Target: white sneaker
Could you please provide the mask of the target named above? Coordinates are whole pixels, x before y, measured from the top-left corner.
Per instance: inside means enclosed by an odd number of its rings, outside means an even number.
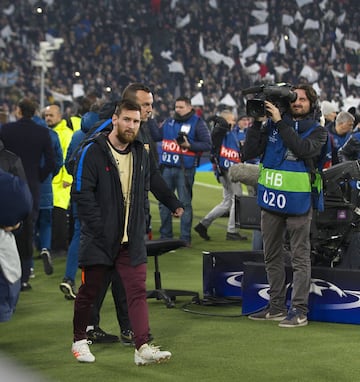
[[[80,362],[86,362],[88,363],[95,362],[95,358],[93,354],[90,351],[88,344],[92,343],[86,339],[82,339],[84,340],[77,341],[72,344],[72,352],[76,359]]]
[[[171,353],[168,351],[161,351],[159,347],[145,343],[138,349],[140,350],[135,350],[134,360],[136,365],[140,366],[141,365],[146,365],[154,363],[160,363],[167,360],[171,358]]]

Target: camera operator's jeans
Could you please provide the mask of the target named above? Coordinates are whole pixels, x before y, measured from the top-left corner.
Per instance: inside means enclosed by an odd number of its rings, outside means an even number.
[[[312,208],[306,215],[298,216],[284,216],[273,214],[263,210],[261,212],[261,230],[263,235],[265,264],[267,276],[270,287],[270,307],[277,311],[286,311],[286,291],[285,254],[284,244],[286,235],[289,237],[290,253],[293,272],[293,283],[290,308],[295,308],[302,313],[306,315],[308,311],[308,299],[310,290],[311,272],[311,261],[310,228],[312,216]]]
[[[178,199],[183,203],[184,209],[184,213],[181,218],[180,225],[180,239],[186,241],[187,243],[191,243],[191,231],[193,215],[192,204],[192,191],[196,169],[197,168],[192,168],[186,169],[174,167],[164,167],[162,171],[162,175],[165,181],[171,190],[177,193]],[[160,218],[161,218],[160,234],[162,239],[166,239],[173,238],[173,231],[171,211],[161,203],[159,203]]]
[[[210,211],[200,222],[203,225],[208,228],[214,220],[222,216],[229,211],[229,217],[228,221],[227,232],[232,233],[236,233],[235,216],[235,195],[239,196],[242,195],[242,188],[240,182],[235,183],[231,182],[228,172],[224,171],[223,175],[220,176],[219,179],[223,187],[223,200]]]

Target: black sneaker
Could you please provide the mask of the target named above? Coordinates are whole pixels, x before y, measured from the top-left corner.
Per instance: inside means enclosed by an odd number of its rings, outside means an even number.
[[[87,335],[88,339],[89,340],[93,343],[112,343],[119,342],[119,337],[115,335],[109,334],[105,332],[99,327],[96,327],[92,330],[87,331]]]
[[[249,315],[248,318],[252,320],[260,320],[264,321],[266,320],[279,321],[283,321],[287,316],[287,312],[285,311],[280,311],[272,309],[268,306],[264,308],[264,309]]]
[[[49,250],[45,248],[43,248],[40,253],[40,255],[43,261],[44,270],[45,274],[50,275],[53,273],[53,268],[51,256]]]
[[[134,346],[134,337],[133,339],[134,334],[132,330],[128,329],[126,330],[121,330],[120,337],[120,341],[121,341],[123,345],[128,346]]]
[[[198,223],[194,228],[194,229],[200,236],[202,238],[207,241],[211,240],[207,233],[207,229],[202,223]]]
[[[24,291],[28,291],[32,289],[31,285],[29,283],[25,282],[21,283],[21,289],[19,290]]]
[[[236,232],[235,233],[227,232],[226,236],[226,240],[235,241],[243,241],[248,240],[247,236],[244,236]]]
[[[66,299],[70,300],[74,300],[76,298],[75,285],[74,281],[70,280],[71,279],[64,278],[62,283],[59,286],[60,290],[64,293]]]
[[[308,323],[307,316],[301,312],[295,309],[291,310],[290,309],[286,317],[280,322],[278,326],[280,327],[289,328],[306,326]]]
[[[121,330],[120,339],[121,342],[126,346],[135,346],[134,339],[134,334],[132,330],[130,329],[126,329],[128,330]],[[148,338],[148,342],[152,342],[154,338],[150,332],[149,331]]]

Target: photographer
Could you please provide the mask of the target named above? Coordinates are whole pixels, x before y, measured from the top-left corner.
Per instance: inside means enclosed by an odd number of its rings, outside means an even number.
[[[217,218],[222,216],[230,211],[227,229],[226,240],[247,240],[247,236],[243,236],[236,232],[235,221],[235,201],[234,195],[242,195],[242,190],[240,182],[233,183],[230,179],[228,171],[231,166],[240,162],[240,142],[244,134],[240,131],[239,127],[235,125],[235,116],[233,112],[229,110],[223,110],[219,116],[212,117],[213,128],[211,132],[212,143],[211,158],[217,180],[223,185],[223,200],[210,211],[193,229],[205,240],[210,240],[207,230],[213,221]]]
[[[204,120],[196,115],[192,107],[190,99],[186,97],[178,97],[175,103],[175,112],[174,117],[166,120],[162,127],[162,149],[160,160],[162,175],[171,190],[177,192],[177,196],[184,206],[184,212],[181,218],[180,231],[180,239],[185,241],[189,247],[191,246],[192,206],[192,191],[196,169],[199,163],[202,153],[211,149],[211,140],[209,130]],[[167,207],[160,203],[159,207],[161,220],[160,234],[162,239],[173,238],[172,219],[171,211]]]
[[[317,192],[321,194],[321,184],[315,184],[319,179],[320,155],[327,140],[327,131],[318,121],[320,116],[316,92],[309,84],[294,86],[291,91],[296,93],[296,100],[291,100],[283,115],[273,103],[265,101],[266,113],[270,118],[257,117],[254,125],[248,129],[242,157],[243,161],[259,156],[261,157],[258,191],[258,203],[261,208],[261,228],[263,236],[265,265],[269,284],[270,301],[266,308],[249,316],[250,319],[280,321],[279,327],[297,327],[307,325],[308,301],[311,277],[310,242],[310,228],[312,216],[312,208],[318,207],[315,202]],[[286,232],[289,239],[293,281],[290,307],[288,312],[286,306],[285,260],[284,241]]]

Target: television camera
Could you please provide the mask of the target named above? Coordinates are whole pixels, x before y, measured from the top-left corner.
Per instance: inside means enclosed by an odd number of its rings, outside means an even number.
[[[324,211],[314,210],[310,233],[312,265],[346,268],[360,269],[360,160],[341,162],[322,171],[322,175],[324,190]],[[256,197],[235,196],[235,213],[236,225],[241,228],[260,229],[260,208],[256,202]],[[230,177],[233,182],[240,182],[252,186],[256,186],[258,175],[257,165],[239,163],[230,169]],[[242,201],[242,198],[253,199]],[[283,249],[288,250],[288,245]]]
[[[337,164],[327,169],[323,170],[322,175],[324,190],[324,211],[314,211],[311,229],[311,237],[312,259],[313,264],[318,265],[337,266],[341,268],[360,268],[360,249],[359,245],[360,231],[360,191],[358,187],[360,180],[360,166],[359,159],[355,161],[348,161]]]
[[[247,100],[246,107],[246,111],[248,116],[252,117],[257,118],[263,117],[267,115],[265,104],[265,101],[269,101],[279,108],[281,114],[287,111],[289,107],[289,103],[295,101],[297,97],[297,93],[292,90],[292,86],[287,83],[278,83],[276,84],[263,85],[247,88],[242,90],[242,95],[255,94],[255,98]]]

